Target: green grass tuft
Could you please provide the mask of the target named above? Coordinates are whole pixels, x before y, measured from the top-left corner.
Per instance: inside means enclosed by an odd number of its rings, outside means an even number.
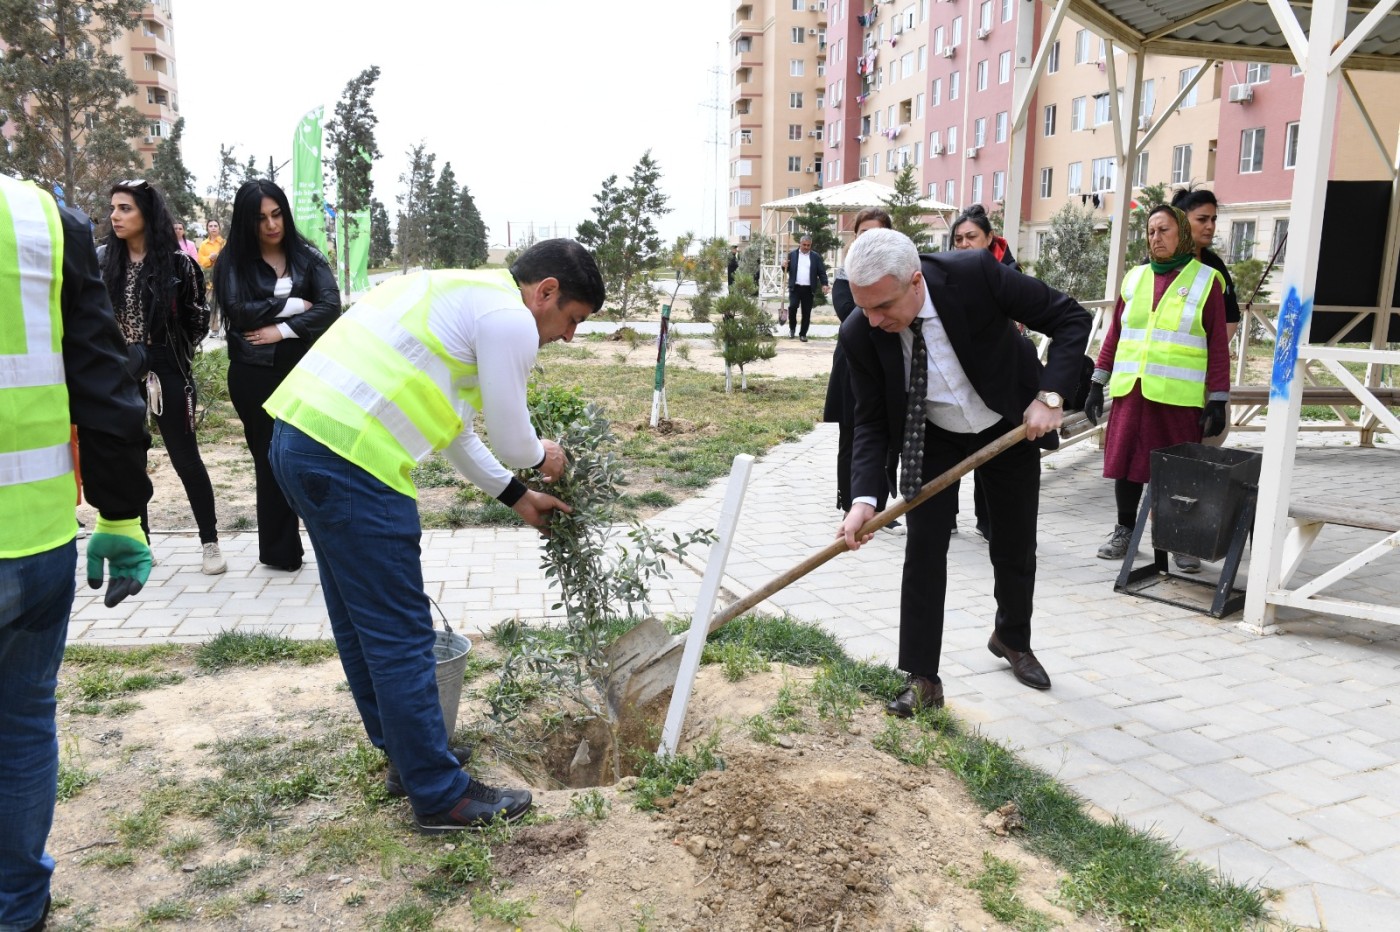
[[[983,870],[968,884],[969,888],[980,894],[983,908],[997,920],[1021,932],[1049,932],[1057,925],[1049,916],[1026,905],[1015,891],[1020,881],[1020,870],[1010,862],[996,857],[989,852],[983,852]]]
[[[79,795],[84,788],[90,785],[98,779],[96,775],[80,766],[67,761],[60,760],[57,783],[57,801],[61,803],[72,799]]]
[[[663,756],[648,752],[638,752],[641,764],[635,789],[635,807],[643,811],[656,810],[656,800],[673,795],[679,786],[691,784],[705,771],[724,768],[723,760],[717,755],[718,735],[714,735],[697,745],[693,753],[670,756]]]
[[[244,856],[233,862],[220,862],[198,869],[193,875],[191,883],[196,890],[209,891],[233,886],[246,877],[260,865],[259,861],[253,857]]]
[[[222,631],[211,640],[199,646],[195,653],[195,663],[204,672],[215,672],[236,667],[255,667],[282,661],[294,661],[304,664],[314,664],[337,655],[334,641],[295,641],[288,638],[261,633]]]

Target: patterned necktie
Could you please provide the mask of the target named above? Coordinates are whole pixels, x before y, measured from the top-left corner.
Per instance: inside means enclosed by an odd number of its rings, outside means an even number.
[[[922,463],[926,433],[925,409],[928,381],[927,347],[921,332],[922,319],[916,317],[911,324],[913,340],[910,377],[901,461],[900,490],[905,501],[913,499],[921,489]]]

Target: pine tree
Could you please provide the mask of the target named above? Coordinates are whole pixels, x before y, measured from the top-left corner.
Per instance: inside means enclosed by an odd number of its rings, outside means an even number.
[[[477,268],[487,263],[489,256],[488,230],[467,186],[463,185],[460,190],[458,205],[458,222],[463,234],[464,259],[462,264],[466,268]]]
[[[207,189],[207,193],[213,201],[213,212],[207,219],[217,219],[226,232],[231,218],[231,204],[235,190],[239,182],[237,178],[239,164],[235,155],[235,147],[220,144],[220,163],[215,183]]]
[[[1051,229],[1046,236],[1040,258],[1035,265],[1035,274],[1046,284],[1082,301],[1103,299],[1107,277],[1108,243],[1094,228],[1093,210],[1067,203],[1052,219]]]
[[[371,232],[369,263],[372,268],[385,268],[392,259],[393,245],[388,215],[384,205],[377,199],[371,198],[370,214]]]
[[[749,363],[775,358],[777,352],[772,317],[763,311],[751,296],[754,289],[754,281],[743,273],[736,275],[735,286],[729,293],[715,302],[715,310],[722,316],[713,332],[713,340],[725,361],[725,392],[731,392],[733,383],[731,367],[738,366],[740,373],[740,389],[747,390],[745,366]]]
[[[429,218],[434,184],[434,172],[435,155],[427,151],[425,143],[420,142],[407,150],[409,169],[398,178],[404,188],[396,198],[400,208],[398,219],[397,240],[401,264],[405,273],[412,264],[430,264]]]
[[[691,317],[697,321],[707,321],[714,310],[717,297],[723,292],[727,281],[727,268],[730,249],[728,242],[721,237],[702,240],[699,253],[689,264],[691,280],[695,281],[697,290],[690,302]],[[738,289],[737,272],[735,288]]]
[[[122,100],[137,90],[120,57],[108,51],[114,39],[139,24],[144,0],[49,0],[43,3],[8,0],[0,4],[0,41],[5,45],[0,73],[0,104],[7,114],[7,142],[0,150],[0,170],[33,180],[48,188],[61,187],[65,201],[98,218],[107,214],[107,190],[113,180],[138,174],[143,164],[129,140],[145,133],[146,118]]]
[[[433,188],[428,219],[430,250],[432,260],[435,266],[441,268],[460,268],[465,266],[466,242],[466,231],[462,228],[458,211],[460,194],[450,162],[446,162]]]
[[[912,164],[908,164],[897,174],[893,194],[883,202],[891,217],[893,229],[906,235],[912,240],[921,253],[930,249],[928,224],[923,221],[926,212],[919,204],[921,199]]]
[[[346,84],[341,100],[335,105],[335,116],[325,127],[325,140],[337,180],[338,206],[347,241],[360,232],[354,228],[360,214],[370,208],[373,194],[373,182],[370,172],[374,160],[381,156],[374,133],[378,120],[370,102],[380,73],[378,66],[370,66]],[[343,275],[342,288],[348,292],[351,274],[348,241],[339,251]]]
[[[752,234],[740,252],[740,263],[736,275],[734,290],[738,290],[740,277],[745,277],[750,281],[748,295],[757,298],[759,294],[759,283],[761,279],[762,262],[766,258],[773,259],[775,255],[775,241],[770,237],[761,233]]]
[[[159,143],[153,156],[151,168],[146,175],[148,181],[161,191],[173,216],[186,221],[197,218],[201,209],[194,187],[194,177],[184,165],[181,148],[185,119],[180,117],[174,125],[171,134]]]
[[[663,242],[656,230],[655,221],[671,210],[666,206],[667,198],[659,189],[660,169],[648,150],[634,166],[626,187],[619,187],[616,175],[609,176],[595,197],[594,218],[581,224],[577,231],[577,240],[593,252],[614,302],[613,311],[619,319],[626,319],[631,309],[652,299],[651,273],[661,267],[667,256]]]

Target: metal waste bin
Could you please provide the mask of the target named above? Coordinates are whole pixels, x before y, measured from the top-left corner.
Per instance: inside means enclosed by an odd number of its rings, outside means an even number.
[[[1193,556],[1206,561],[1219,560],[1226,556],[1247,496],[1247,487],[1258,485],[1263,456],[1256,452],[1186,443],[1153,451],[1151,455],[1152,523],[1152,544],[1155,549]]]

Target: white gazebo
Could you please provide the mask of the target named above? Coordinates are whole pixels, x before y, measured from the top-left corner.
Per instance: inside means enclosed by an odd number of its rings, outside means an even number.
[[[837,233],[844,236],[853,231],[841,229],[840,215],[852,214],[869,207],[886,207],[895,194],[894,188],[866,178],[835,187],[824,188],[761,205],[761,232],[774,240],[776,250],[771,263],[764,257],[760,264],[760,292],[763,296],[786,295],[786,285],[780,259],[789,248],[785,239],[789,234],[785,220],[809,205],[820,204],[838,216]],[[948,224],[950,215],[957,213],[958,208],[930,198],[923,198],[918,203],[927,215],[938,215]]]

